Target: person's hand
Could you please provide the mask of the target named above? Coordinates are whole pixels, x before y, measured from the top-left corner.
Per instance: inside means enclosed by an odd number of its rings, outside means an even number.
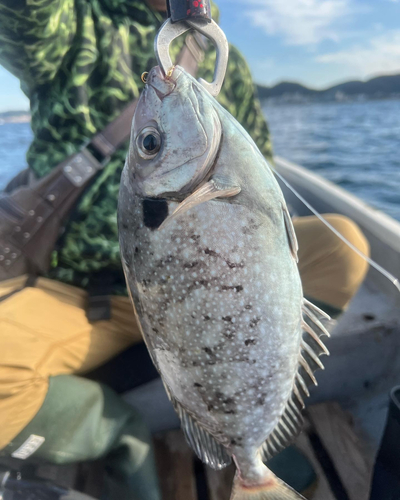
[[[153,9],[161,12],[165,12],[167,9],[166,0],[147,0],[147,2]]]

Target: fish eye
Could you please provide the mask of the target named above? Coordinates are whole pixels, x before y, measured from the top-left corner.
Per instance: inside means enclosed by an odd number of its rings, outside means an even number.
[[[152,127],[147,127],[139,133],[136,141],[137,143],[137,148],[140,156],[145,159],[150,159],[154,158],[157,154],[161,147],[161,138],[160,134],[156,128]]]

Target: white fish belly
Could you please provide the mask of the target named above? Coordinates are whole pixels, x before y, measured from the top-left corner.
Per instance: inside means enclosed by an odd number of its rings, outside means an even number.
[[[227,445],[259,446],[274,428],[290,395],[297,367],[301,334],[300,328],[302,291],[296,263],[291,255],[282,219],[273,220],[265,216],[255,215],[243,206],[213,200],[194,208],[160,231],[147,228],[142,224],[141,206],[137,207],[135,219],[138,223],[132,243],[132,264],[138,293],[134,298],[143,330],[154,358],[174,398],[220,441]],[[176,203],[170,203],[170,212],[176,207]]]

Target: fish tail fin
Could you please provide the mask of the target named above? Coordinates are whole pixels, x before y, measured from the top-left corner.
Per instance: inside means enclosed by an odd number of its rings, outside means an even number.
[[[244,486],[237,473],[235,476],[232,494],[230,500],[301,500],[299,499],[305,500],[304,497],[274,475],[271,473],[268,481],[260,485],[252,487],[248,487]]]

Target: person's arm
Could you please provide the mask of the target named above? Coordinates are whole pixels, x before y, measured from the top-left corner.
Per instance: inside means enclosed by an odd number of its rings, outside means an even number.
[[[74,0],[1,0],[0,5],[0,64],[21,80],[21,88],[29,95],[31,89],[45,84],[54,78],[69,50],[77,30],[77,22]]]

